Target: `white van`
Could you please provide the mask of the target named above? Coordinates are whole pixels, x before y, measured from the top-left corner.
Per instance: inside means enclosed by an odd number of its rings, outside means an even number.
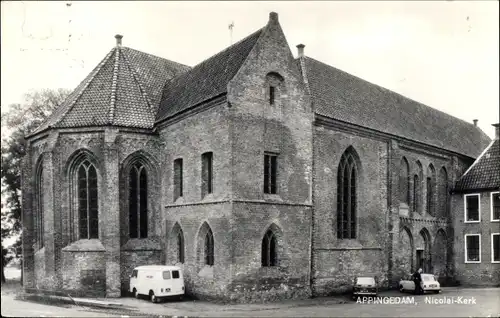
[[[143,295],[147,295],[152,302],[156,304],[160,299],[178,295],[181,299],[185,292],[185,289],[183,275],[181,268],[176,266],[150,265],[145,266],[140,266],[135,268],[130,276],[129,290],[137,298]]]

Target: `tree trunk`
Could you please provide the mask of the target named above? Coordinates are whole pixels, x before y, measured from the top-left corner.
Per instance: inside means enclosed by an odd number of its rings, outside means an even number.
[[[1,283],[5,283],[6,282],[4,270],[4,265],[2,261],[1,277]]]
[[[21,287],[23,284],[23,274],[24,270],[23,265],[23,261],[21,258],[20,263],[21,275],[20,282]]]

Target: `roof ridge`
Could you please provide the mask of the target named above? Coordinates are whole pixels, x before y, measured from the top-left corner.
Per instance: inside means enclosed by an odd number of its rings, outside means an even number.
[[[438,109],[431,106],[425,104],[395,91],[384,87],[380,85],[367,80],[355,75],[336,67],[311,57],[307,56],[303,57],[306,59],[310,59],[314,61],[322,64],[329,67],[354,77],[360,80],[392,93],[411,101],[425,107],[430,108],[443,114],[446,116],[455,118],[455,119],[459,120],[468,125],[473,126],[473,123],[470,123],[460,118],[454,116]]]
[[[240,44],[246,40],[250,38],[258,33],[263,31],[265,28],[266,27],[262,27],[249,35],[245,37],[239,41],[229,46],[213,55],[200,62],[192,67],[192,69],[201,65],[207,61],[208,61],[218,56],[232,48]]]
[[[127,54],[123,54],[123,58],[125,63],[131,71],[132,75],[140,90],[142,95],[149,107],[152,116],[155,117],[155,113],[153,108],[153,104],[150,99],[144,88],[141,84],[139,77],[136,70],[135,69],[131,64],[126,55]]]
[[[111,56],[115,50],[117,48],[113,48],[105,57],[97,67],[95,68],[90,77],[88,77],[82,81],[82,82],[88,79],[88,80],[77,95],[68,108],[65,112],[61,114],[60,118],[53,123],[52,125],[54,125],[62,121],[62,120],[71,110],[90,84],[95,78],[95,77],[106,63]]]
[[[120,48],[137,52],[141,54],[147,55],[152,57],[161,59],[167,62],[176,64],[180,66],[191,68],[191,66],[174,61],[160,56],[149,53],[126,46],[123,46]]]
[[[111,89],[110,103],[110,107],[108,116],[109,124],[113,124],[114,118],[114,114],[116,102],[117,81],[118,81],[119,62],[120,60],[120,48],[116,46],[115,63],[114,61],[113,75]]]

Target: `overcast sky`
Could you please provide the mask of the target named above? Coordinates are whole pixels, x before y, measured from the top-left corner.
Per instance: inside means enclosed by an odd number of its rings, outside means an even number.
[[[115,44],[114,34],[123,34],[123,45],[188,65],[193,66],[228,46],[232,42],[228,25],[234,21],[232,43],[236,42],[266,24],[270,11],[276,11],[292,51],[296,56],[296,45],[302,43],[306,45],[304,54],[467,121],[479,119],[479,126],[492,138],[494,134],[491,124],[499,121],[499,13],[498,1],[402,1],[380,2],[373,1],[271,2],[79,2],[30,2],[1,1],[1,104],[3,113],[9,104],[22,101],[22,94],[32,89],[51,88],[75,88]]]

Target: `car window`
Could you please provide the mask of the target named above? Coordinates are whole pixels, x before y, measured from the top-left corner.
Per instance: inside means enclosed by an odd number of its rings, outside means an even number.
[[[132,277],[137,277],[138,275],[138,271],[137,270],[133,270],[132,275]]]
[[[375,281],[374,278],[370,277],[358,277],[356,281],[356,284],[365,285],[375,285]]]
[[[172,270],[172,278],[174,279],[178,279],[180,278],[180,274],[178,270],[174,270],[173,272]]]
[[[163,279],[167,280],[171,278],[171,276],[170,271],[163,271]]]
[[[433,275],[422,275],[422,280],[425,281],[433,281],[435,280]]]

